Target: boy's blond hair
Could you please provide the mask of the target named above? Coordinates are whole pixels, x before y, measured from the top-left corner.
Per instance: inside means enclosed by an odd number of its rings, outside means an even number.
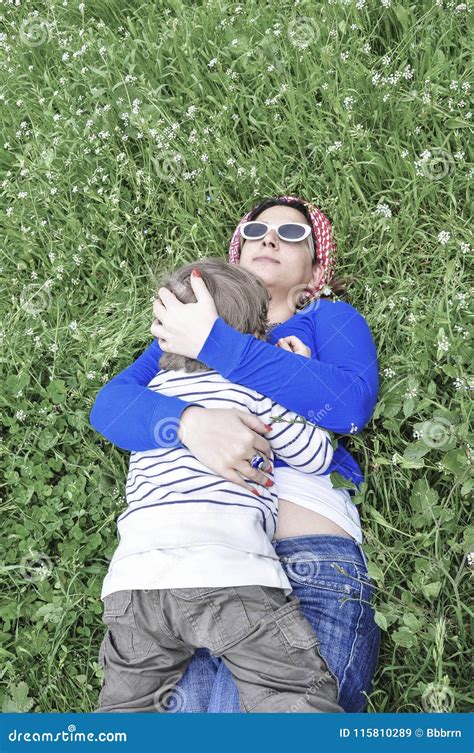
[[[261,279],[252,272],[218,257],[208,257],[183,266],[174,271],[165,273],[157,280],[155,297],[160,287],[168,288],[181,303],[195,303],[196,299],[190,281],[192,268],[198,269],[215,303],[218,314],[228,324],[241,333],[250,334],[265,340],[268,323],[268,311],[270,295]],[[206,371],[210,367],[199,360],[176,354],[164,352],[159,361],[159,368],[167,370],[181,369],[187,372]]]

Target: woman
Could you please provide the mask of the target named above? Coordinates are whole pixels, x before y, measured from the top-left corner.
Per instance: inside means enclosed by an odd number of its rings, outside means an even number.
[[[271,296],[267,343],[235,331],[218,316],[213,301],[201,279],[193,282],[197,303],[182,305],[170,291],[161,288],[154,306],[155,320],[150,329],[157,339],[138,360],[101,389],[91,412],[91,425],[123,449],[139,450],[165,446],[167,442],[179,439],[193,455],[219,475],[247,488],[247,479],[264,485],[266,468],[253,468],[251,462],[257,452],[267,460],[271,449],[264,437],[265,429],[257,417],[232,410],[207,409],[153,392],[145,387],[157,372],[157,359],[163,350],[197,358],[230,380],[256,390],[335,433],[352,433],[362,430],[373,414],[378,392],[378,368],[374,343],[364,318],[349,304],[322,299],[319,292],[332,281],[335,249],[331,225],[320,210],[296,197],[286,196],[265,200],[241,219],[230,244],[229,263],[238,263],[261,277]],[[357,485],[364,479],[359,468],[340,441],[327,476],[302,477],[276,458],[274,476],[279,496],[279,520],[273,544],[303,610],[319,639],[319,649],[338,684],[338,702],[346,712],[363,712],[378,657],[380,634],[371,605],[373,586],[368,576],[358,513],[349,491],[333,488],[328,474],[336,470]],[[220,660],[203,649],[197,651],[181,681],[170,692],[168,709],[181,711],[240,712],[238,693],[230,672]],[[311,360],[292,352],[292,335],[300,338],[311,351]],[[255,219],[264,225],[244,226]]]

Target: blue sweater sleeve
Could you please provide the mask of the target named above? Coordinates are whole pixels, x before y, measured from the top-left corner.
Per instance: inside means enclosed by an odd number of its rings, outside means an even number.
[[[185,408],[196,404],[173,396],[160,394],[146,387],[159,371],[159,360],[163,352],[156,339],[136,360],[107,383],[98,393],[90,414],[90,422],[93,428],[120,448],[131,451],[144,451],[160,447],[169,447],[181,444],[177,434],[181,414]]]
[[[315,310],[310,312],[313,344],[317,347],[311,359],[277,348],[272,344],[238,332],[218,317],[198,356],[200,360],[231,381],[251,388],[322,427],[340,433],[361,431],[371,417],[378,396],[378,367],[375,346],[368,326],[363,316],[348,303],[321,300]],[[138,359],[103,386],[96,398],[90,414],[90,422],[94,429],[123,450],[142,451],[170,445],[170,432],[177,431],[181,415],[185,408],[196,404],[151,390],[147,386],[159,369],[158,363],[162,352],[156,339]]]
[[[356,433],[361,431],[371,418],[377,399],[379,386],[376,348],[366,319],[351,305],[342,301],[323,300],[307,315],[311,318],[316,351],[310,359],[281,349],[272,344],[235,330],[220,317],[215,322],[197,358],[231,381],[253,389],[274,400],[288,409],[335,433]]]

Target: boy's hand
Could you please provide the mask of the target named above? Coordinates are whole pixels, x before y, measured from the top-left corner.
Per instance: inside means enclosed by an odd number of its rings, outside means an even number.
[[[304,344],[298,337],[294,336],[288,336],[280,339],[276,344],[276,346],[289,351],[296,353],[305,357],[311,358],[311,349]]]

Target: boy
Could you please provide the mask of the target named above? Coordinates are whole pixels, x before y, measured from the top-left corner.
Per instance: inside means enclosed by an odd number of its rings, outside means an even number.
[[[276,528],[278,495],[270,486],[261,487],[258,496],[218,476],[191,455],[183,442],[167,441],[167,422],[154,428],[158,449],[131,453],[126,490],[128,508],[118,517],[119,542],[103,585],[104,621],[108,629],[101,646],[100,660],[105,672],[98,711],[164,712],[163,699],[181,677],[196,648],[206,646],[227,664],[239,688],[242,710],[258,712],[343,712],[337,701],[337,683],[318,651],[318,640],[299,607],[299,600],[291,597],[291,586],[271,543]],[[266,423],[277,419],[266,437],[275,453],[303,473],[326,473],[334,454],[328,433],[311,423],[297,423],[298,416],[254,390],[233,384],[197,360],[164,352],[159,361],[160,370],[147,387],[205,407],[248,409]],[[219,259],[209,259],[180,268],[158,286],[167,287],[185,303],[194,296],[188,279],[192,268],[198,266],[220,314],[234,328],[264,339],[269,297],[262,280],[250,272]]]

